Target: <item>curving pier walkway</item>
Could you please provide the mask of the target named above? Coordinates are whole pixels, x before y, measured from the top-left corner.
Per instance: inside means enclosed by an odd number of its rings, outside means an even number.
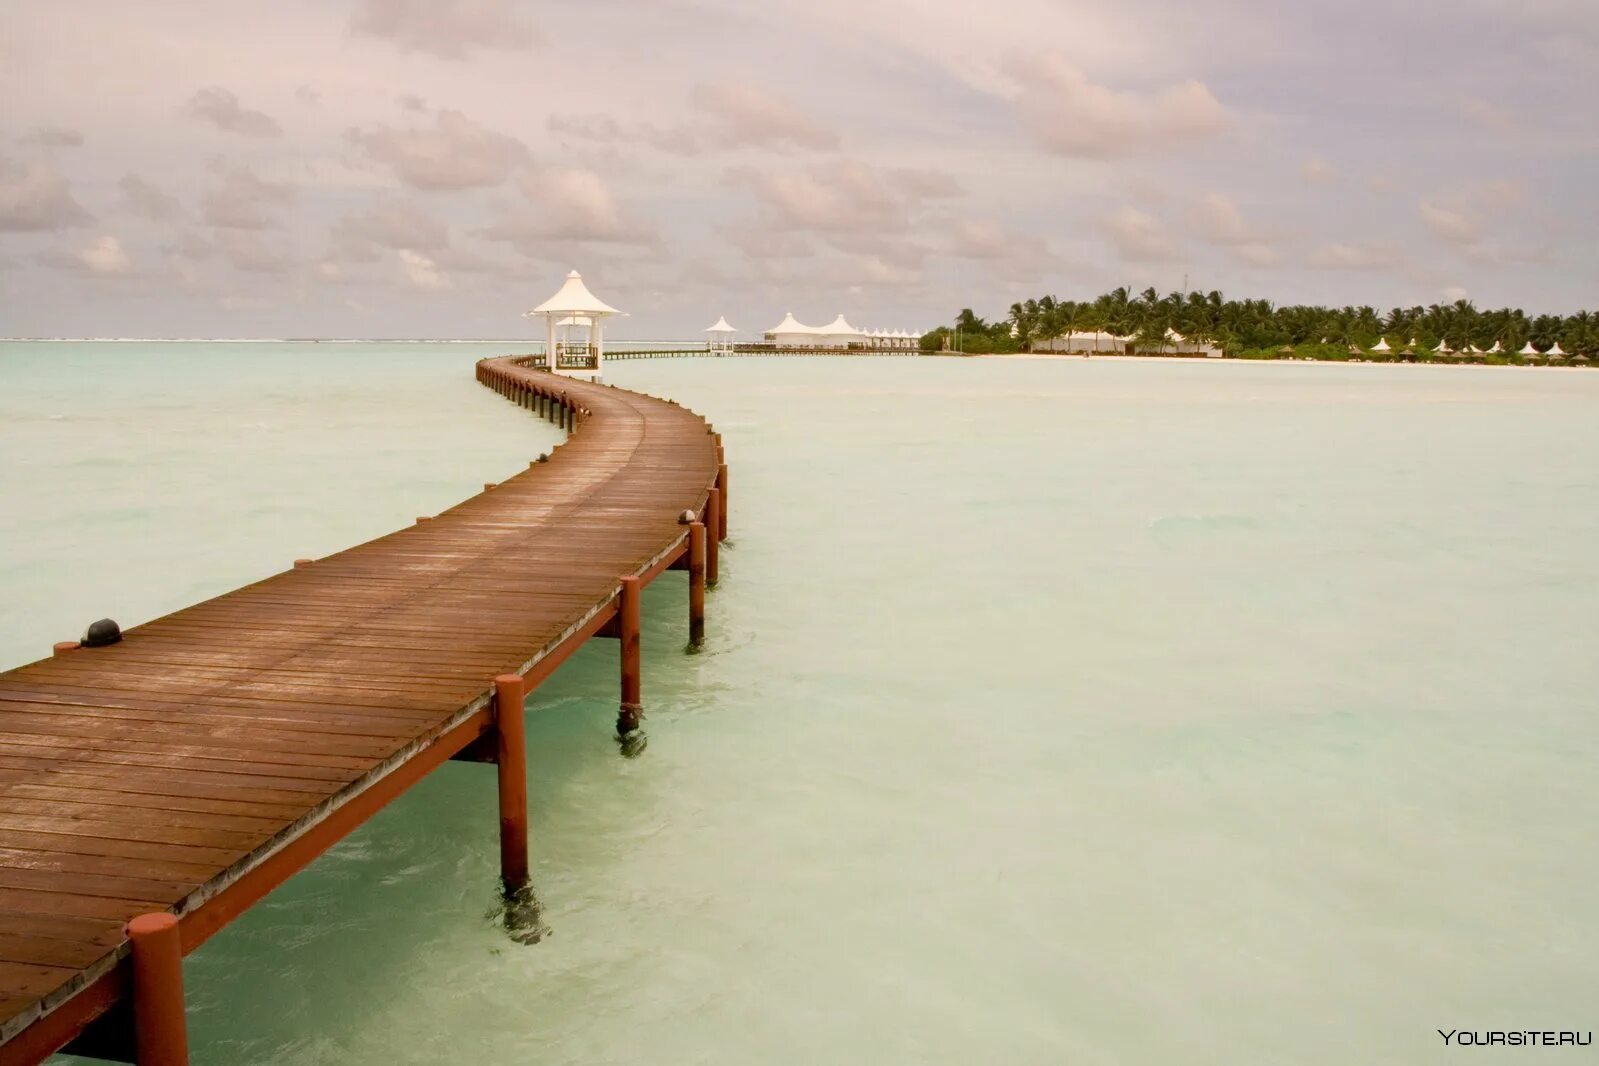
[[[55,656],[0,674],[0,1064],[31,1063],[62,1047],[147,1061],[181,1061],[182,1002],[178,960],[447,758],[500,762],[502,868],[510,891],[525,887],[526,859],[521,697],[593,635],[621,638],[622,729],[635,724],[638,706],[638,590],[667,568],[691,569],[691,628],[697,640],[706,578],[714,584],[726,476],[719,439],[699,416],[669,402],[543,372],[510,357],[480,362],[477,378],[508,398],[574,431],[544,462],[413,526],[136,627],[109,647],[58,646]],[[517,710],[497,729],[499,705]]]

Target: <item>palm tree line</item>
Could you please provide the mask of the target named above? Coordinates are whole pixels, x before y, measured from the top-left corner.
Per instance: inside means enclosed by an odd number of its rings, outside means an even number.
[[[1139,351],[1167,351],[1174,332],[1191,344],[1214,346],[1231,355],[1276,354],[1283,348],[1334,346],[1341,353],[1352,347],[1365,352],[1385,337],[1397,356],[1409,348],[1420,358],[1441,344],[1463,351],[1470,347],[1514,353],[1529,343],[1543,353],[1557,343],[1571,355],[1599,356],[1599,315],[1584,310],[1568,315],[1530,315],[1515,307],[1481,311],[1469,300],[1379,311],[1371,306],[1333,308],[1309,305],[1278,306],[1266,299],[1228,300],[1219,291],[1160,294],[1152,287],[1136,295],[1123,286],[1089,301],[1061,300],[1049,295],[1011,305],[1009,318],[990,323],[965,310],[955,321],[964,350],[1030,350],[1035,343],[1060,339],[1069,351],[1074,335],[1102,333],[1131,338]],[[943,327],[924,338],[924,347],[941,348],[950,329]]]

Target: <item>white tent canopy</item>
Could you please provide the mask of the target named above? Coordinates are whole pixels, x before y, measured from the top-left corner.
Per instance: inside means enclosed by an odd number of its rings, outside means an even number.
[[[818,332],[813,328],[798,322],[791,313],[786,313],[782,321],[777,325],[765,331],[768,335],[787,334],[805,334]]]
[[[1538,350],[1534,348],[1530,340],[1529,340],[1523,348],[1516,354],[1523,355],[1532,355],[1534,356],[1542,354]]]
[[[1448,345],[1447,340],[1441,339],[1438,345],[1432,350],[1436,353],[1451,353],[1454,351]]]
[[[1558,341],[1556,341],[1546,354],[1550,356],[1563,356],[1567,354],[1561,347]]]
[[[1504,350],[1501,341],[1496,340],[1492,348],[1488,350],[1485,354],[1494,354],[1503,353]]]
[[[716,333],[737,333],[736,328],[731,326],[727,321],[725,316],[721,316],[711,327],[707,327],[703,332]]]
[[[1388,352],[1392,350],[1386,341],[1386,337],[1382,337],[1376,345],[1370,350],[1374,352]]]

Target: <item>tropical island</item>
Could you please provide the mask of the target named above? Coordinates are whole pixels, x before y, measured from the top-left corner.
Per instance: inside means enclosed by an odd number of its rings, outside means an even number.
[[[1252,359],[1302,359],[1340,361],[1476,362],[1507,365],[1561,363],[1588,364],[1599,352],[1599,315],[1584,310],[1568,315],[1531,315],[1516,307],[1482,311],[1468,300],[1380,311],[1370,306],[1333,308],[1309,305],[1278,306],[1268,299],[1227,300],[1219,291],[1159,294],[1153,287],[1135,295],[1123,286],[1090,300],[1061,300],[1050,295],[1011,305],[1007,318],[988,321],[963,308],[951,326],[942,326],[921,336],[922,351],[957,351],[969,354],[1040,352],[1158,356],[1204,356]]]

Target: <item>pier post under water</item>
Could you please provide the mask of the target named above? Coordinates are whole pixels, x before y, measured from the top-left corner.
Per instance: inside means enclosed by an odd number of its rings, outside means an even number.
[[[689,622],[690,646],[697,648],[704,643],[707,534],[705,523],[693,521],[689,528]]]
[[[524,702],[524,682],[518,674],[496,676],[494,698],[502,879],[507,896],[514,896],[529,884],[529,870]]]
[[[132,988],[136,1060],[139,1066],[187,1066],[189,1061],[183,988],[181,937],[176,917],[167,911],[137,915],[126,924],[131,947]]]
[[[713,487],[708,492],[704,523],[708,531],[715,531],[721,529],[720,489]],[[707,536],[706,581],[708,586],[716,586],[718,579],[719,539],[716,535]]]
[[[624,737],[638,728],[643,712],[641,702],[641,659],[640,634],[641,612],[641,586],[637,576],[622,577],[617,619],[620,648],[621,699],[616,731]]]

